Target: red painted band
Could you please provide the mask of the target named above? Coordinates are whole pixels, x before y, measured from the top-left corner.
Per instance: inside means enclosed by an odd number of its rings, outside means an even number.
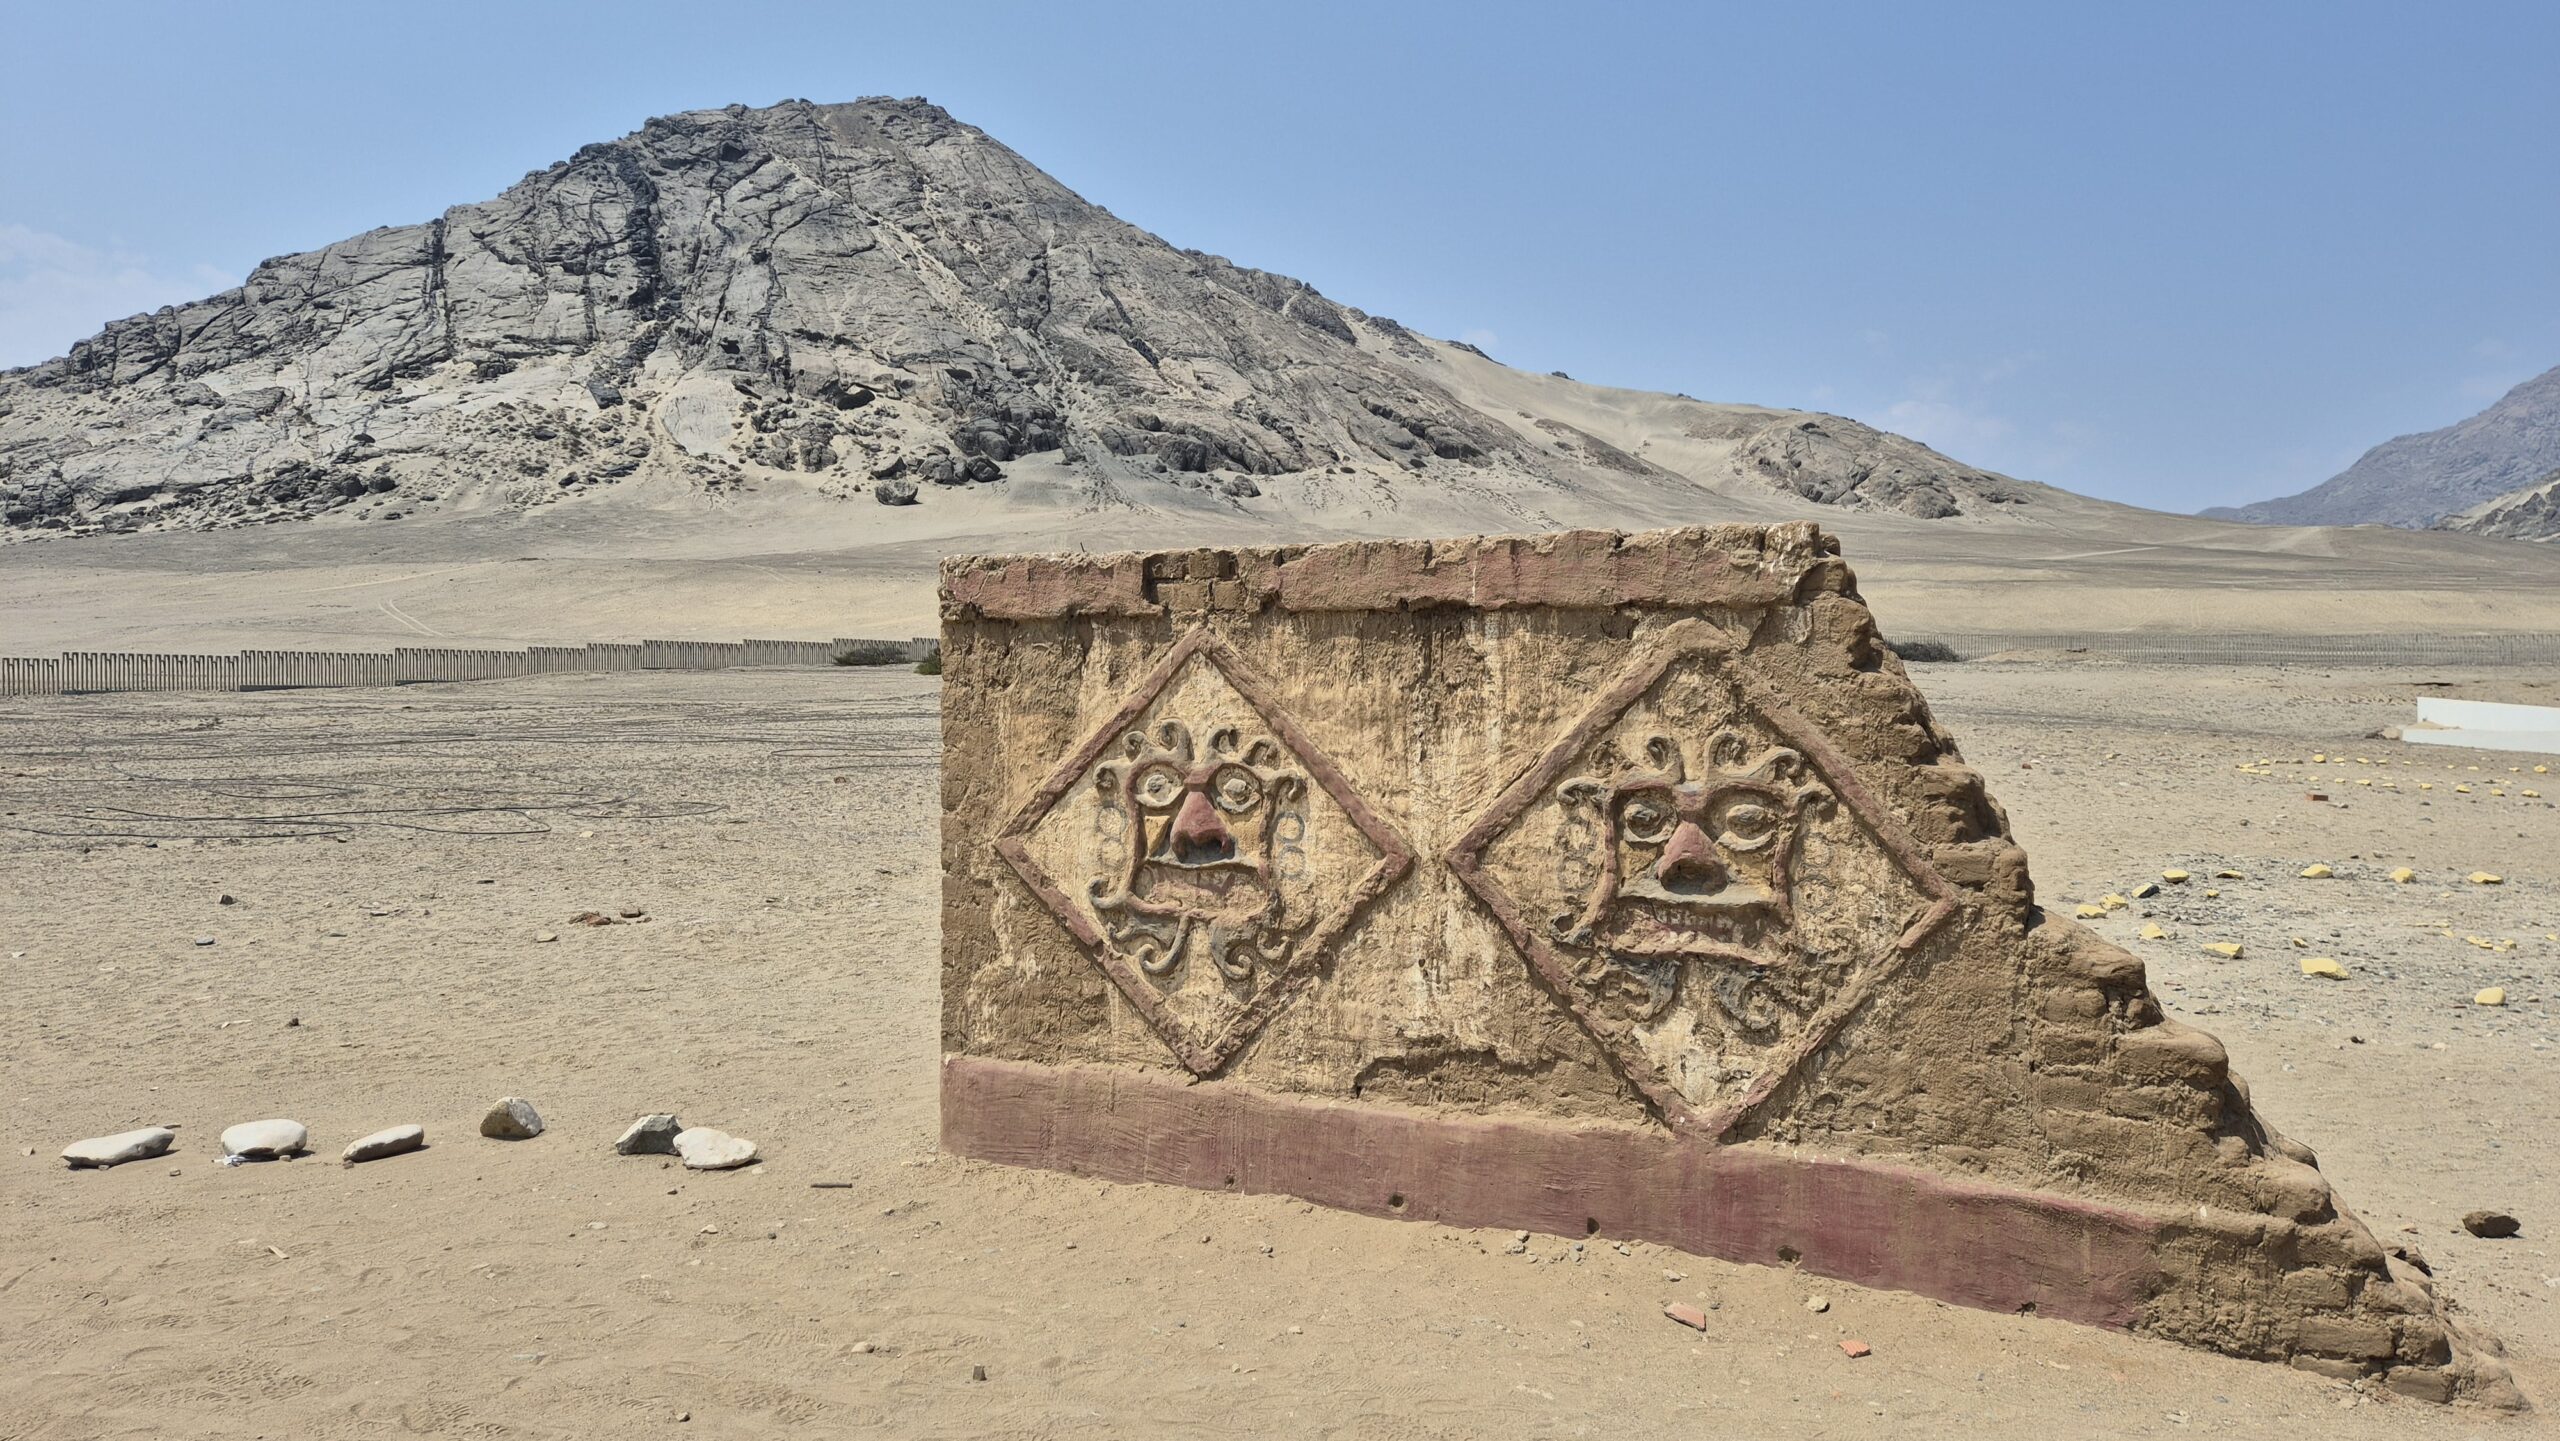
[[[1163,1074],[946,1056],[942,1070],[942,1145],[960,1156],[1125,1181],[1285,1195],[1374,1216],[1655,1242],[1700,1255],[1768,1265],[1792,1259],[1806,1271],[1869,1286],[1904,1290],[1960,1305],[2129,1329],[2161,1280],[2155,1250],[2163,1223],[2139,1212],[2068,1196],[2013,1190],[1891,1165],[1749,1146],[1711,1147],[1682,1142],[1658,1130],[1497,1120],[1283,1096],[1228,1082],[1194,1083]]]

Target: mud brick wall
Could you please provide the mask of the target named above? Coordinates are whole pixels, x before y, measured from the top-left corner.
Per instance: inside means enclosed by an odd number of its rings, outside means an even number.
[[[1642,1238],[1990,1306],[2133,1328],[2217,1349],[2387,1380],[2410,1394],[2502,1401],[2513,1393],[2487,1342],[2456,1336],[2427,1287],[2336,1207],[2311,1155],[2256,1118],[2211,1036],[2163,1020],[2136,959],[2038,907],[2003,814],[1880,638],[1834,537],[1802,524],[1095,556],[958,558],[944,565],[944,1142],[963,1154],[1130,1179],[1289,1193],[1373,1214]]]

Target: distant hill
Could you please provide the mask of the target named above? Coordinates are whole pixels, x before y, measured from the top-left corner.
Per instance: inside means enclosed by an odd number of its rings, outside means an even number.
[[[2303,493],[2235,508],[2215,508],[2201,512],[2205,517],[2277,524],[2338,525],[2372,523],[2418,528],[2533,485],[2560,467],[2560,367],[2520,384],[2481,413],[2439,430],[2395,438],[2372,448],[2347,470]]]
[[[653,509],[724,527],[780,506],[843,501],[866,542],[951,530],[1037,539],[1059,511],[1135,512],[1128,545],[1150,544],[1144,512],[1254,525],[1440,525],[1455,531],[1865,510],[1925,519],[2012,514],[2071,498],[1961,464],[1915,442],[1836,416],[1614,391],[1525,374],[1324,297],[1304,283],[1170,245],[1083,199],[992,138],[919,99],[708,110],[661,118],[530,175],[494,199],[261,264],[239,289],[111,324],[61,358],[0,376],[0,539],[453,518],[567,507],[622,525]]]

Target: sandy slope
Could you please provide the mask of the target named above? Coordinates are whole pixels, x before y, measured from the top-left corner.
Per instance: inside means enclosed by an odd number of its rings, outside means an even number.
[[[562,678],[372,692],[0,702],[0,1003],[11,1037],[0,1212],[0,1434],[16,1438],[720,1435],[1458,1437],[1725,1435],[2454,1437],[2485,1423],[2259,1364],[1636,1247],[1534,1240],[1315,1212],[1289,1201],[1110,1186],[935,1157],[935,740],[932,683],[901,673],[839,671]],[[2552,1072],[2560,815],[2549,801],[2415,789],[2422,775],[2501,779],[2518,762],[2359,739],[2409,710],[2404,676],[2083,666],[1928,667],[1921,684],[2011,810],[2050,903],[2128,887],[2167,864],[2245,872],[2157,903],[2173,939],[2137,945],[2171,1009],[2220,1033],[2269,1114],[2306,1143],[2377,1232],[2419,1245],[2454,1298],[2513,1344],[2519,1381],[2547,1403],[2560,1396],[2560,1174],[2542,1141],[2560,1122]],[[631,1115],[661,1107],[762,1141],[760,1171],[699,1178],[606,1149]],[[182,1123],[177,1155],[107,1173],[66,1173],[52,1157],[70,1139],[159,1120]],[[310,1124],[322,1157],[228,1170],[211,1164],[222,1125],[281,1112]],[[331,1158],[352,1135],[408,1119],[430,1127],[430,1151],[348,1171]],[[515,1145],[471,1134],[480,1107],[507,1091],[535,1098],[553,1132]],[[2454,1219],[2477,1205],[2523,1216],[2523,1240],[2473,1241]],[[2292,934],[2347,963],[2351,982],[2303,980]],[[1713,1306],[1703,1337],[1660,1319],[1670,1298]],[[578,910],[643,906],[645,925],[569,926]],[[2494,981],[2516,999],[2493,1013],[2464,999]],[[2495,890],[2452,883],[2481,865],[2510,877]],[[2202,955],[2201,939],[2243,941],[2240,962]],[[2394,887],[2379,872],[2406,862],[2426,883]],[[2293,879],[2314,858],[2338,879]]]
[[[2142,511],[2053,492],[2016,515],[1932,520],[1840,510],[1707,483],[1677,504],[1657,480],[1585,492],[1381,490],[1367,477],[1291,479],[1248,506],[1168,485],[1095,497],[1066,472],[1023,461],[1005,487],[936,488],[928,504],[903,508],[827,498],[781,482],[747,496],[709,497],[667,480],[531,511],[386,523],[325,520],[242,530],[47,541],[0,548],[0,651],[34,655],[67,648],[228,649],[243,646],[531,643],[642,638],[905,636],[933,630],[932,566],[943,552],[1117,550],[1187,544],[1527,531],[1582,524],[1626,527],[1809,515],[1838,532],[1889,628],[1898,634],[2136,630],[2297,633],[2560,631],[2560,549],[2447,534],[2238,526]],[[1682,424],[1682,401],[1526,376],[1478,361],[1507,384],[1547,387],[1549,410],[1584,415],[1601,434],[1609,395],[1633,397],[1606,436],[1631,452]]]

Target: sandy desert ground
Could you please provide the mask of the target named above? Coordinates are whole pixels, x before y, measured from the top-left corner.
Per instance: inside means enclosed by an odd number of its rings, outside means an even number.
[[[2414,748],[2369,737],[2406,717],[2416,681],[2482,682],[2478,673],[2139,667],[2086,660],[1922,667],[1922,684],[2013,815],[2049,907],[2128,890],[2171,865],[2197,878],[2095,924],[2145,955],[2166,1004],[2224,1037],[2265,1112],[2306,1143],[2375,1231],[2420,1248],[2464,1310],[2505,1337],[2539,1416],[2499,1420],[2059,1322],[1987,1315],[1770,1269],[1587,1243],[1348,1217],[1286,1201],[1112,1185],[936,1157],[936,682],[903,672],[853,670],[567,677],[369,692],[84,697],[0,703],[0,1014],[8,1039],[0,1186],[0,1438],[656,1435],[1558,1437],[1647,1435],[2529,1436],[2560,1430],[2560,1104],[2550,1012],[2560,960],[2560,777],[2534,782],[2531,757]],[[760,1141],[759,1168],[704,1176],[609,1150],[624,1123],[659,1108]],[[75,1174],[55,1158],[68,1141],[152,1122],[182,1128],[165,1160]],[[221,1127],[274,1114],[308,1123],[317,1154],[291,1163],[215,1165]],[[426,1152],[344,1169],[335,1151],[354,1136],[407,1120],[429,1128]],[[534,1099],[551,1129],[524,1143],[479,1138],[478,1114],[507,1093]],[[2521,1239],[2474,1240],[2456,1218],[2484,1206],[2523,1218]],[[1703,1336],[1662,1318],[1674,1298],[1711,1307]],[[590,928],[572,915],[627,907],[645,920]],[[2340,960],[2351,980],[2304,978],[2311,955]]]

